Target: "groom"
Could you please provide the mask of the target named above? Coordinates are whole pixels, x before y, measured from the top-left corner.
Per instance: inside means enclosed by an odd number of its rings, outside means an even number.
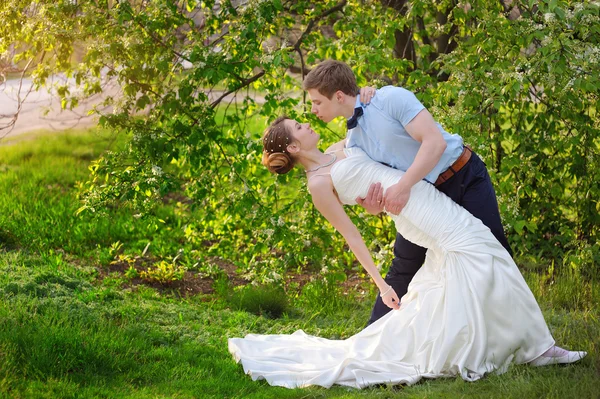
[[[408,202],[412,186],[424,178],[484,223],[504,247],[511,253],[502,225],[495,193],[485,165],[481,159],[468,147],[463,145],[462,137],[447,132],[433,118],[412,92],[400,87],[387,86],[377,90],[376,95],[368,105],[360,104],[355,76],[349,66],[340,61],[328,60],[316,66],[304,79],[304,89],[308,91],[312,103],[312,112],[326,123],[339,116],[347,117],[347,147],[359,147],[375,160],[406,172],[400,181],[383,192],[380,183],[371,185],[366,198],[357,198],[357,202],[373,215],[385,210],[397,215]],[[408,285],[425,260],[426,249],[409,242],[401,234],[397,234],[394,250],[394,258],[385,279],[401,298],[407,291]],[[378,295],[369,322],[369,325],[390,311]]]

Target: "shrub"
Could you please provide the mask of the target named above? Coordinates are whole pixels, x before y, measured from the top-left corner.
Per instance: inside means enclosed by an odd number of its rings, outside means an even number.
[[[161,261],[153,267],[149,268],[145,271],[140,272],[140,277],[145,280],[151,282],[157,282],[162,284],[166,284],[183,279],[186,270],[185,267],[176,265],[172,263],[164,261]]]

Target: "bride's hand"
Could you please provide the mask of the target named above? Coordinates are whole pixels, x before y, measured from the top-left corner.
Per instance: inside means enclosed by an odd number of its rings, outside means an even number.
[[[396,293],[392,287],[388,285],[388,286],[384,291],[380,291],[380,295],[385,305],[395,310],[399,309],[400,307],[400,301]]]
[[[360,102],[365,105],[370,103],[371,99],[375,96],[376,92],[376,88],[368,86],[366,87],[360,88]]]

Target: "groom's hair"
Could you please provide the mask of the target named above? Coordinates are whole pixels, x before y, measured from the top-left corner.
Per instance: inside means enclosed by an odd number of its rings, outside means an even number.
[[[348,65],[342,62],[334,60],[327,60],[322,62],[312,69],[307,75],[303,83],[304,90],[317,89],[319,93],[330,99],[339,90],[347,95],[354,96],[359,92],[354,73]]]

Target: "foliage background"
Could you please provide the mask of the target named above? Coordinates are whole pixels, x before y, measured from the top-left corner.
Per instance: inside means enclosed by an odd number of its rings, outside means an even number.
[[[161,254],[188,265],[208,265],[215,256],[233,261],[246,276],[262,282],[280,281],[286,271],[302,268],[321,270],[330,282],[345,278],[341,270],[356,267],[341,240],[311,206],[300,171],[273,178],[260,164],[260,134],[268,122],[282,113],[313,123],[322,134],[325,145],[344,137],[341,122],[326,125],[312,117],[300,81],[310,67],[326,57],[343,60],[353,67],[360,85],[400,85],[413,90],[448,131],[460,134],[485,159],[497,190],[502,215],[514,250],[523,260],[533,259],[553,273],[557,271],[590,277],[597,275],[599,257],[600,134],[597,114],[600,64],[600,8],[598,2],[558,1],[410,1],[324,0],[319,2],[268,0],[228,1],[41,1],[7,0],[0,7],[0,52],[11,64],[24,66],[37,85],[49,84],[50,75],[61,72],[77,83],[77,91],[66,85],[56,87],[64,108],[74,107],[81,98],[99,92],[105,79],[117,80],[123,90],[119,98],[109,99],[113,113],[100,115],[100,124],[125,136],[125,149],[108,153],[92,164],[89,181],[80,184],[81,213],[103,217],[111,207],[128,208],[157,232],[165,221],[156,210],[160,201],[175,200],[177,209],[172,217],[181,237]],[[394,234],[387,218],[366,218],[359,208],[350,211],[379,261],[386,266]]]

